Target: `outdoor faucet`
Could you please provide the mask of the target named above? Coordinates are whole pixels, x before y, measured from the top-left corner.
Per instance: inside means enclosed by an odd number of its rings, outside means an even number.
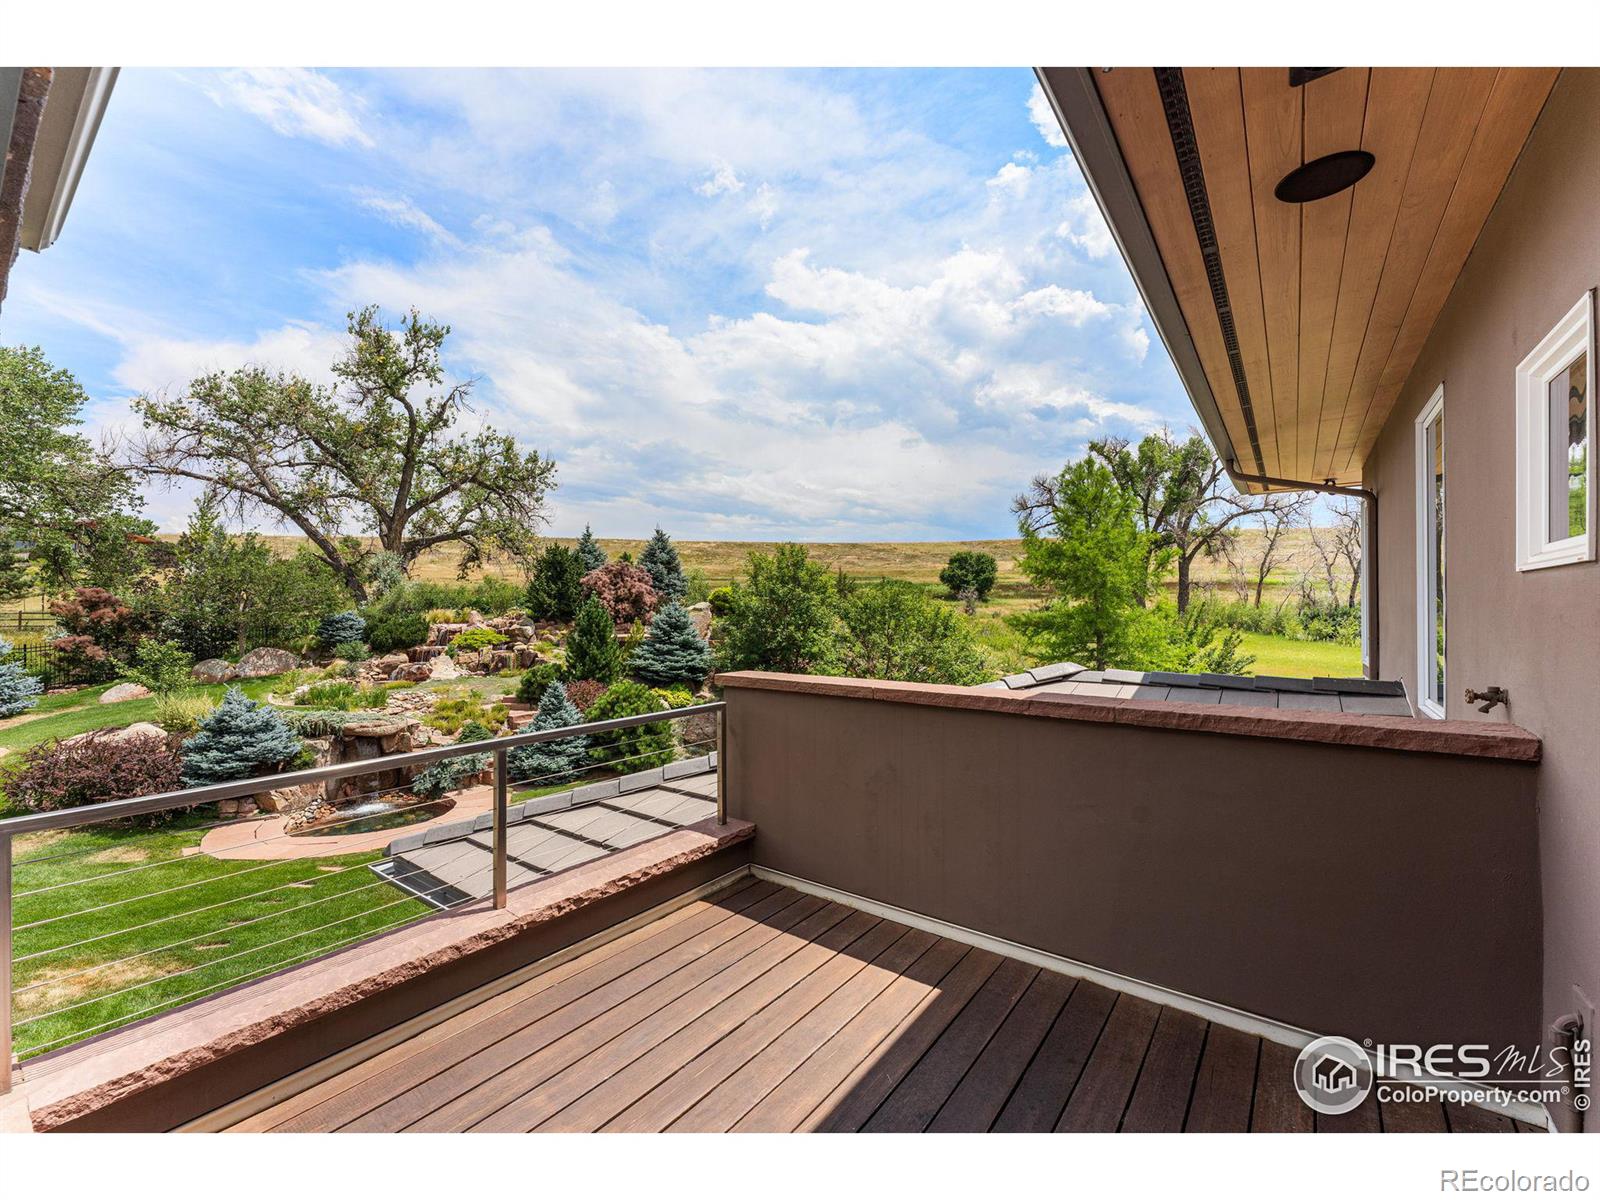
[[[1497,705],[1509,706],[1509,693],[1502,687],[1496,685],[1481,691],[1467,688],[1465,694],[1466,701],[1469,705],[1482,701],[1478,711],[1482,713],[1488,713]]]

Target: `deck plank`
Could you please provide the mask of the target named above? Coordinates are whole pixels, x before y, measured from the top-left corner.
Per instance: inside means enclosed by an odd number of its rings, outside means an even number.
[[[1120,1123],[1152,1037],[1161,1007],[1143,998],[1124,993],[1119,996],[1056,1127],[1061,1132],[1115,1131]]]
[[[930,1132],[986,1132],[991,1128],[1070,996],[1077,981],[1056,972],[1042,969],[929,1125]]]
[[[1130,1132],[1179,1132],[1183,1130],[1208,1030],[1206,1021],[1192,1014],[1169,1008],[1163,1008],[1142,1069],[1121,1126],[1122,1130]]]
[[[1376,1133],[1381,1132],[1378,1104],[1375,1093],[1369,1093],[1358,1107],[1346,1113],[1333,1115],[1319,1113],[1315,1114],[1315,1125],[1317,1133]]]
[[[1449,1130],[1442,1102],[1437,1097],[1427,1100],[1388,1100],[1379,1102],[1379,1116],[1383,1132],[1410,1133],[1443,1133]]]
[[[1312,1132],[1314,1128],[1314,1114],[1300,1098],[1294,1086],[1293,1071],[1299,1051],[1282,1044],[1263,1040],[1260,1046],[1249,1129],[1253,1132]]]
[[[1490,1133],[1515,1132],[1511,1118],[1496,1114],[1475,1105],[1465,1104],[1455,1101],[1446,1101],[1443,1106],[1450,1132]]]
[[[1248,1132],[1250,1124],[1261,1039],[1230,1028],[1212,1023],[1208,1028],[1185,1129],[1196,1132]]]
[[[947,1101],[1038,974],[1039,968],[1006,958],[862,1127],[867,1132],[916,1132],[924,1130]]]
[[[1084,1068],[1114,1006],[1118,993],[1090,981],[1079,981],[994,1124],[993,1130],[1003,1132],[1052,1132]]]

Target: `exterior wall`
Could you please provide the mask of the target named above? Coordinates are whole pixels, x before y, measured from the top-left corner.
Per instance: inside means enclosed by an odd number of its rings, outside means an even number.
[[[1431,726],[1459,754],[1339,744],[1338,733],[1382,730],[1385,718],[1322,718],[1322,740],[1301,740],[1291,714],[1225,707],[1017,696],[985,690],[745,674],[721,677],[728,705],[727,792],[730,815],[756,823],[753,863],[1313,1031],[1392,1041],[1472,1041],[1528,1047],[1538,1044],[1540,948],[1534,765],[1505,758],[1449,722]]]
[[[1467,721],[1511,720],[1540,736],[1545,747],[1539,787],[1544,952],[1543,1011],[1546,1020],[1575,1009],[1574,984],[1600,1003],[1600,563],[1589,562],[1520,573],[1515,569],[1515,367],[1587,290],[1600,284],[1600,70],[1569,69],[1563,73],[1407,382],[1393,415],[1365,466],[1366,485],[1378,491],[1381,507],[1382,675],[1416,685],[1416,616],[1414,419],[1441,381],[1444,386],[1446,480],[1447,716]],[[1464,688],[1507,687],[1511,708],[1483,717],[1464,702]]]

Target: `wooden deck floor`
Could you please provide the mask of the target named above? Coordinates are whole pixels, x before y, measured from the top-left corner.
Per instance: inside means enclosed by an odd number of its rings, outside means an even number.
[[[1343,1118],[1317,1117],[1299,1101],[1290,1082],[1294,1051],[1173,1010],[771,884],[747,878],[713,899],[693,903],[501,994],[232,1127],[237,1130],[322,1131],[860,1130],[875,1131],[1512,1131],[1529,1128],[1476,1108],[1427,1104],[1379,1107],[1375,1100]]]

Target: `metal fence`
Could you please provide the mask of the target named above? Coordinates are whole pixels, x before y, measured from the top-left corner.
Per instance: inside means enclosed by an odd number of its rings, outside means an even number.
[[[116,677],[116,662],[108,658],[99,663],[88,662],[81,655],[60,653],[52,639],[61,631],[56,618],[49,614],[13,612],[0,614],[0,635],[13,644],[9,660],[20,663],[28,673],[38,676],[48,689],[105,682]],[[219,647],[219,654],[236,655],[261,647],[270,646],[303,652],[315,633],[315,621],[272,622],[246,625],[241,634],[226,647]]]
[[[14,1030],[21,1030],[22,1057],[52,1050],[377,936],[434,912],[484,900],[505,908],[508,890],[508,828],[562,800],[546,794],[550,776],[514,779],[509,752],[537,744],[713,715],[716,731],[699,742],[673,743],[671,754],[701,748],[706,769],[716,769],[716,816],[725,822],[724,776],[725,704],[721,702],[428,749],[63,810],[0,819],[0,1095],[10,1090]],[[493,765],[491,821],[466,821],[459,833],[435,827],[481,857],[481,835],[490,834],[490,868],[482,894],[425,895],[422,888],[395,876],[391,843],[379,857],[330,868],[312,863],[308,877],[274,882],[278,860],[254,858],[216,878],[185,880],[170,869],[200,857],[188,852],[147,861],[135,844],[107,849],[46,840],[16,858],[16,839],[182,810],[333,780],[388,775],[477,754]],[[404,795],[395,812],[438,802],[409,795],[410,782],[341,799],[341,810],[389,794]],[[614,800],[581,787],[566,794],[565,807],[578,808]],[[221,953],[193,966],[177,956],[220,943]],[[240,824],[232,819],[187,825],[187,833]],[[531,788],[538,799],[511,807],[512,792]],[[243,930],[252,945],[239,952],[226,943]],[[68,868],[86,861],[98,869],[76,878]],[[627,770],[625,759],[604,764],[606,771]],[[13,988],[20,967],[28,982]],[[161,828],[138,836],[171,836]],[[558,859],[544,873],[566,869]]]

